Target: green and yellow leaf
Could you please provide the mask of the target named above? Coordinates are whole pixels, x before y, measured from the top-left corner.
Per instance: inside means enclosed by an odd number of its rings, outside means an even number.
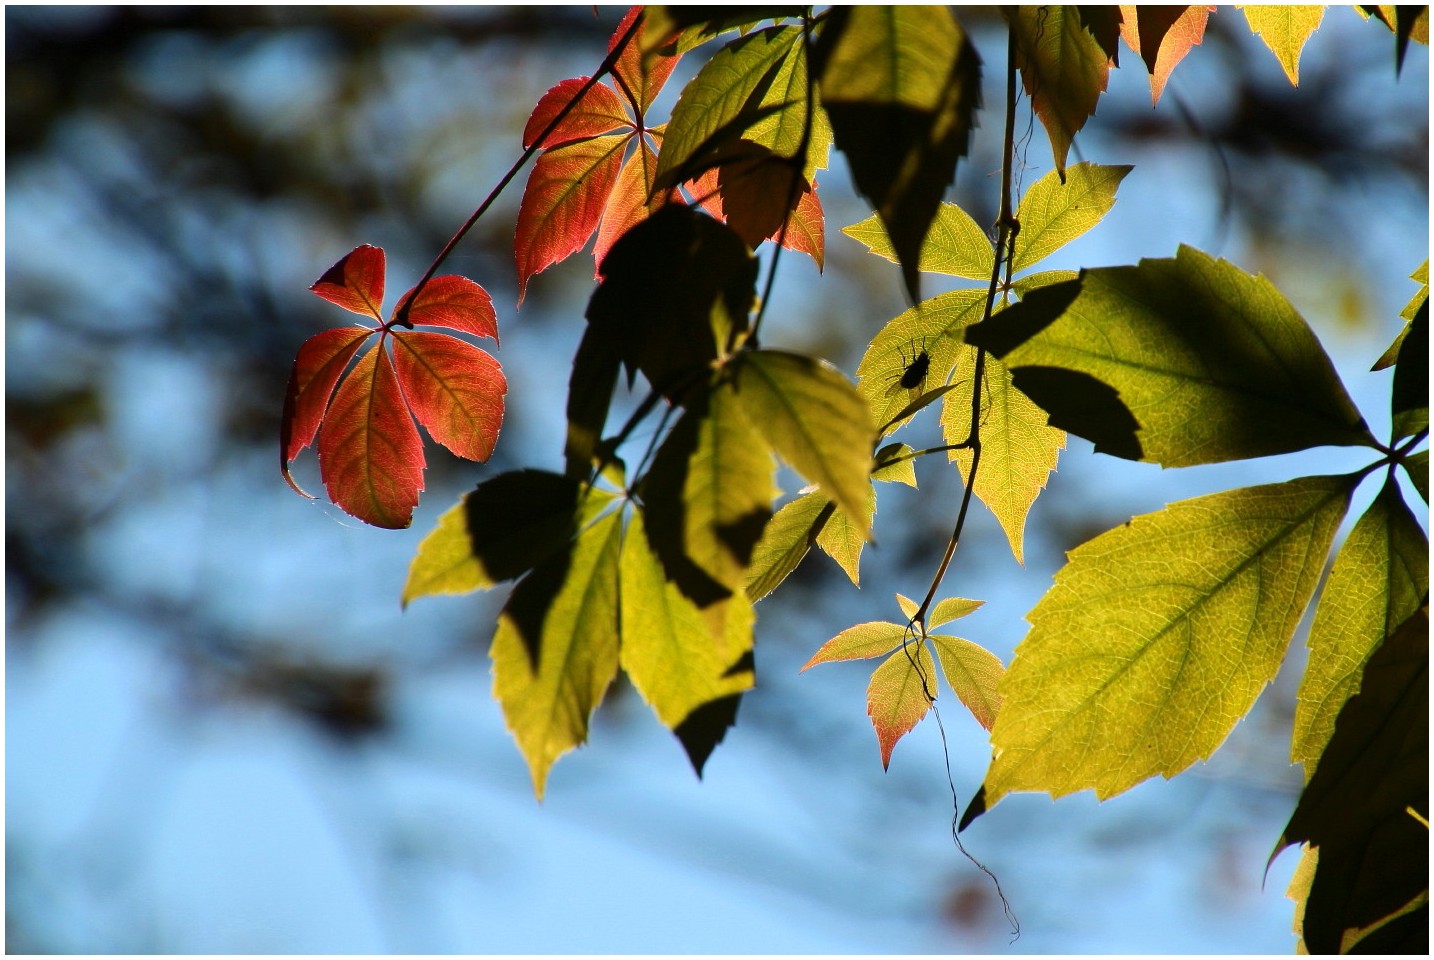
[[[1118,186],[1132,168],[1128,165],[1110,166],[1081,162],[1066,169],[1064,182],[1052,171],[1035,182],[1021,199],[1017,215],[1021,225],[1015,241],[1012,271],[1021,271],[1035,264],[1097,225],[1113,206]],[[989,266],[985,278],[990,277]]]
[[[921,721],[929,710],[935,693],[936,681],[935,664],[925,643],[916,640],[891,654],[873,673],[868,685],[868,713],[877,734],[884,769],[888,769],[894,745]]]
[[[1084,22],[1079,7],[1072,5],[1020,5],[1008,16],[1015,35],[1016,64],[1021,73],[1023,87],[1048,134],[1058,175],[1065,177],[1066,160],[1073,138],[1095,111],[1098,98],[1108,84],[1109,56]]]
[[[935,649],[937,658],[949,686],[981,726],[989,731],[994,725],[1002,703],[1002,697],[997,687],[1006,670],[998,657],[979,645],[960,638],[933,634],[928,637]]]
[[[909,629],[902,625],[886,622],[867,622],[847,628],[823,644],[801,669],[805,670],[822,663],[874,658],[889,653],[901,645],[910,635]]]
[[[771,593],[801,562],[819,533],[837,508],[830,500],[813,490],[802,494],[786,504],[771,517],[753,550],[746,574],[745,592],[753,604]]]
[[[918,270],[978,280],[989,281],[994,267],[994,250],[990,237],[964,210],[954,203],[942,203],[931,223],[920,251]],[[893,262],[900,262],[878,214],[874,214],[865,220],[844,228],[843,233],[867,246],[872,253]]]

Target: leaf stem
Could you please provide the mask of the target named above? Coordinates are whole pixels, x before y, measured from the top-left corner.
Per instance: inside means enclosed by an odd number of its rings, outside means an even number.
[[[431,264],[391,323],[412,329],[413,325],[408,316],[410,306],[417,301],[423,288],[433,277],[437,270],[528,161],[543,147],[543,143],[600,79],[610,72],[644,21],[645,13],[640,12],[594,73],[534,139],[485,199],[442,249]]]

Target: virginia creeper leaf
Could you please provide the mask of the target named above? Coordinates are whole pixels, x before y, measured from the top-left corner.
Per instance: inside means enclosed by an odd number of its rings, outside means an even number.
[[[406,406],[389,354],[380,346],[362,357],[337,390],[327,412],[319,438],[318,449],[321,471],[331,500],[350,514],[378,527],[407,528],[423,485],[424,454],[418,431]]]
[[[707,754],[734,717],[737,698],[754,684],[751,654],[753,617],[752,607],[740,590],[730,601],[724,633],[712,635],[708,620],[677,586],[666,579],[663,567],[649,545],[651,534],[640,510],[633,517],[623,541],[621,564],[622,667],[662,723],[679,734],[699,775]],[[681,738],[682,726],[713,705],[731,706],[727,721],[700,742]]]
[[[890,653],[902,644],[912,634],[907,626],[886,622],[867,622],[847,628],[821,646],[801,669],[804,670],[821,663],[875,658]]]
[[[942,203],[926,234],[918,261],[918,270],[989,281],[994,263],[994,252],[990,236],[957,204]],[[877,213],[865,220],[844,228],[842,232],[867,246],[872,253],[894,262],[899,260]]]
[[[1398,440],[1428,430],[1429,364],[1428,304],[1426,298],[1409,324],[1398,354],[1391,393],[1391,408],[1394,440]]]
[[[1150,76],[1152,104],[1157,103],[1170,74],[1192,47],[1202,42],[1210,9],[1203,5],[1121,5],[1120,35],[1134,52],[1142,57]]]
[[[768,444],[807,481],[814,483],[845,512],[863,537],[868,536],[872,518],[869,501],[871,454],[875,432],[871,427],[865,403],[843,374],[822,360],[779,351],[755,350],[742,353],[735,361],[735,389],[742,411]]]
[[[454,337],[438,333],[393,330],[395,368],[410,410],[433,438],[458,456],[482,462],[491,457],[503,419],[507,382],[497,361],[484,351]]]
[[[1298,64],[1304,44],[1320,25],[1326,8],[1322,5],[1244,5],[1242,9],[1250,28],[1276,56],[1291,83],[1298,87]]]
[[[928,229],[955,174],[957,160],[966,154],[980,87],[980,59],[949,7],[912,5],[893,7],[861,6],[832,8],[816,45],[815,63],[820,95],[831,122],[836,146],[846,155],[856,190],[872,202],[895,251],[910,302],[919,302],[919,259]]]
[[[1065,170],[1064,181],[1053,173],[1046,174],[1033,184],[1021,199],[1018,214],[1021,226],[1016,236],[1012,270],[1018,271],[1026,269],[1086,232],[1100,222],[1113,206],[1117,187],[1132,168],[1129,164],[1110,167],[1081,161]],[[990,279],[989,267],[986,276],[978,279]]]
[[[843,510],[837,509],[819,531],[816,540],[818,546],[840,566],[854,586],[860,586],[860,557],[876,508],[876,491],[868,484],[862,518],[866,519],[866,527],[862,528],[860,519],[854,519]]]
[[[644,112],[650,107],[676,65],[680,55],[674,45],[675,35],[660,23],[655,25],[644,16],[644,23],[640,25],[614,65],[614,72],[621,80],[618,86],[624,90],[624,96],[629,90],[637,99],[632,105],[634,110]],[[615,49],[635,18],[646,10],[642,5],[633,5],[618,24],[609,42],[609,52]]]
[[[1419,310],[1427,301],[1429,289],[1428,276],[1428,259],[1411,275],[1411,279],[1421,284],[1421,289],[1410,301],[1401,312],[1400,316],[1406,321],[1406,325],[1383,355],[1374,364],[1371,369],[1376,371],[1393,366],[1398,358],[1400,349],[1412,323]]]
[[[1305,841],[1318,850],[1318,862],[1303,910],[1303,940],[1311,954],[1349,950],[1361,934],[1369,936],[1358,952],[1402,951],[1400,944],[1427,942],[1428,828],[1408,812],[1428,818],[1428,620],[1426,604],[1407,620],[1369,658],[1359,693],[1344,703],[1330,740],[1281,838],[1280,846]],[[1426,902],[1422,914],[1414,908],[1421,894]]]
[[[703,173],[690,184],[688,192],[701,200],[702,208],[731,227],[750,248],[768,239],[780,240],[783,247],[812,256],[820,271],[824,266],[824,215],[815,184],[799,180],[795,195],[791,190],[795,174],[789,164],[774,157],[760,148],[753,147],[746,154]]]
[[[891,654],[872,674],[868,687],[868,714],[876,731],[880,747],[883,769],[888,769],[891,755],[896,743],[920,722],[929,710],[936,691],[936,675],[935,664],[925,643],[916,640]]]
[[[1429,501],[1428,490],[1428,463],[1429,453],[1427,449],[1410,456],[1404,461],[1405,469],[1411,481],[1427,505]]]
[[[328,330],[315,335],[301,346],[290,374],[281,422],[281,468],[284,478],[295,491],[307,497],[312,497],[300,488],[290,474],[289,465],[316,437],[336,384],[365,339],[375,331],[364,327],[347,327]]]
[[[1376,445],[1322,347],[1298,313],[1268,281],[1182,245],[1175,259],[1144,260],[1137,266],[1084,270],[1078,280],[1039,288],[991,321],[966,330],[966,341],[987,347],[1012,370],[1015,386],[1049,412],[1051,424],[1094,441],[1098,451],[1175,467],[1270,455],[1324,445]]]
[[[527,282],[533,275],[562,260],[583,247],[596,230],[608,200],[618,180],[630,135],[610,135],[566,143],[547,150],[536,161],[521,200],[515,240],[520,306],[525,294]]]
[[[1016,560],[1023,564],[1023,535],[1027,514],[1055,468],[1066,439],[1065,432],[1048,425],[1045,411],[1013,385],[1011,372],[995,357],[985,357],[983,383],[979,404],[979,434],[982,456],[975,476],[973,493],[992,511],[1004,530]],[[962,344],[955,370],[955,388],[945,399],[941,417],[944,436],[948,444],[964,444],[971,434],[975,357],[975,348]],[[947,457],[957,465],[964,483],[970,483],[974,456],[971,448],[950,449]]]
[[[1355,8],[1361,15],[1367,18],[1372,15],[1388,26],[1395,35],[1396,41],[1396,77],[1401,71],[1408,43],[1411,38],[1428,45],[1428,5],[1360,5]]]
[[[1305,764],[1307,781],[1336,726],[1336,718],[1346,701],[1360,689],[1360,676],[1369,657],[1424,601],[1428,588],[1428,543],[1425,534],[1405,504],[1392,478],[1354,527],[1338,553],[1319,602],[1309,637],[1309,661],[1298,692],[1290,761]]]
[[[996,752],[982,788],[987,808],[1012,791],[1044,791],[1056,797],[1091,787],[1102,800],[1157,774],[1170,777],[1214,752],[1273,676],[1321,574],[1328,549],[1359,477],[1314,477],[1220,493],[1176,503],[1103,534],[1072,551],[1052,587],[1027,617],[1032,629],[1019,647],[999,690],[1004,700],[991,737]]]
[[[606,203],[598,228],[593,252],[596,264],[601,264],[614,243],[633,226],[646,219],[675,197],[674,191],[653,191],[653,179],[658,155],[644,137],[639,139],[639,147],[624,163]]]
[[[580,101],[546,137],[540,140],[540,136],[589,81],[590,77],[579,77],[563,81],[548,90],[535,107],[524,129],[522,138],[524,149],[536,145],[546,148],[611,132],[618,128],[631,126],[631,122],[618,95],[608,86],[599,82],[588,88]]]
[[[744,33],[764,20],[799,19],[805,14],[806,8],[798,6],[758,5],[738,7],[702,5],[678,6],[650,5],[645,8],[649,26],[659,37],[681,31],[677,44],[679,50],[685,51],[727,31],[740,30]]]
[[[564,451],[566,474],[580,479],[587,478],[592,471],[617,378],[621,357],[616,345],[598,329],[590,325],[585,331],[574,357],[566,407],[567,427]]]
[[[385,284],[385,255],[382,248],[363,243],[332,266],[309,289],[317,295],[350,311],[371,317],[378,322],[382,320],[381,308]]]
[[[616,673],[618,664],[618,581],[621,514],[613,511],[583,533],[572,548],[544,561],[517,584],[500,614],[490,653],[493,664],[493,694],[502,707],[507,725],[528,762],[536,796],[542,799],[549,769],[558,757],[586,740],[589,719]]]
[[[407,291],[400,299],[395,308],[394,317],[404,316],[405,307],[407,324],[439,326],[499,341],[496,315],[491,296],[478,284],[463,276],[449,275],[433,277],[420,289],[418,299],[413,301],[414,288]]]
[[[765,526],[761,537],[753,549],[746,576],[745,591],[753,604],[768,595],[800,564],[819,532],[837,508],[830,500],[813,491],[798,496],[776,512]]]
[[[989,731],[995,723],[1003,700],[997,687],[1006,670],[997,656],[977,644],[961,638],[930,634],[929,639],[935,648],[937,660],[950,688],[982,727]]]
[[[914,488],[918,486],[913,463],[915,452],[909,445],[902,443],[890,443],[878,450],[873,459],[872,479],[887,482],[898,482]]]
[[[983,605],[985,601],[980,601],[954,597],[950,597],[937,602],[928,614],[927,623],[928,628],[934,628],[956,619],[969,615]]]
[[[1071,270],[1052,270],[1039,272],[1014,280],[1011,285],[1012,290],[1018,298],[1023,299],[1036,289],[1058,283],[1078,279],[1079,272]]]
[[[609,493],[583,484],[574,478],[532,469],[506,472],[481,483],[441,516],[435,528],[421,542],[410,566],[402,597],[404,605],[421,596],[464,593],[489,588],[502,581],[515,579],[564,549],[615,498]]]
[[[1015,35],[1015,62],[1021,73],[1023,87],[1048,134],[1058,175],[1064,179],[1068,152],[1075,135],[1095,111],[1098,98],[1108,84],[1109,56],[1083,20],[1079,7],[1073,5],[1053,6],[1020,5],[1008,16]]]

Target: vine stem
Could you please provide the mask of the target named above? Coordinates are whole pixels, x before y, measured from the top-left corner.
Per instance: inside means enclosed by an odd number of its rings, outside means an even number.
[[[392,323],[412,329],[413,325],[408,316],[410,305],[417,301],[423,288],[466,235],[486,212],[525,165],[542,147],[547,138],[576,107],[591,89],[606,75],[611,72],[644,21],[645,12],[639,12],[625,32],[593,74],[524,151],[474,212],[441,250],[396,314]]]
[[[993,314],[996,296],[1000,286],[1003,266],[1009,286],[1015,240],[1021,226],[1014,212],[1012,193],[1015,133],[1015,111],[1017,95],[1016,44],[1015,30],[1008,26],[1007,76],[1000,206],[996,226],[995,256],[982,322],[989,322]],[[978,345],[974,365],[971,419],[968,438],[962,446],[971,450],[972,458],[953,532],[923,601],[911,620],[912,624],[921,623],[924,633],[925,619],[940,585],[953,559],[965,524],[982,455],[982,447],[980,439],[982,386],[985,374],[986,350]]]

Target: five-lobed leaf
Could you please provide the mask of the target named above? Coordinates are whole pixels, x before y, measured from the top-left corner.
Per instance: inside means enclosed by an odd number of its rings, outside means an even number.
[[[1004,699],[991,737],[996,753],[982,787],[987,808],[1012,791],[1044,791],[1055,797],[1090,788],[1103,800],[1157,774],[1168,777],[1211,755],[1273,677],[1323,570],[1324,562],[1358,477],[1313,477],[1210,495],[1176,503],[1105,533],[1072,551],[1052,587],[1027,617],[1032,630],[1018,648],[999,690]]]

